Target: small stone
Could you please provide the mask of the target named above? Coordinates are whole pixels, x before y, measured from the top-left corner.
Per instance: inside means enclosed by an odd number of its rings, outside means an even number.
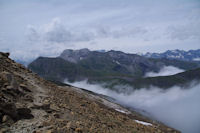
[[[46,133],[52,133],[52,130],[47,130]]]
[[[59,111],[59,106],[58,108],[55,104],[51,104],[50,107],[50,109],[54,110]]]
[[[7,129],[6,128],[2,128],[1,130],[0,128],[0,133],[6,133],[7,131]]]
[[[2,121],[3,123],[8,121],[10,119],[9,116],[5,115],[4,115],[2,119]]]
[[[172,131],[172,129],[171,128],[167,128],[167,131]]]
[[[31,92],[31,90],[27,88],[27,86],[23,84],[20,84],[20,89],[21,87],[24,91],[29,92]]]
[[[82,129],[80,128],[76,128],[75,131],[79,133],[82,133]]]
[[[13,86],[6,86],[6,88],[10,90],[13,89]]]
[[[66,126],[68,129],[71,127],[71,122],[68,122]]]

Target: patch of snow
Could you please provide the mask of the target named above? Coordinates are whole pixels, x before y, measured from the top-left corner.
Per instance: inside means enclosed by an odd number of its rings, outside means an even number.
[[[126,114],[127,112],[123,110],[118,109],[114,109],[119,112],[124,113]]]
[[[113,62],[117,63],[119,65],[121,64],[117,61],[113,60]]]
[[[119,65],[121,64],[117,61],[115,62]]]
[[[136,120],[134,121],[136,122],[143,125],[148,126],[152,126],[152,124],[147,122]]]
[[[143,53],[139,52],[135,54],[138,54],[136,55],[143,56]]]
[[[178,53],[178,51],[177,50],[173,50],[170,52],[174,53]]]
[[[200,61],[200,57],[198,58],[193,58],[193,61]]]
[[[148,53],[150,52],[146,53],[147,58],[148,57],[151,57],[152,55],[152,53]]]
[[[167,55],[168,58],[182,58],[184,57],[180,54],[178,55],[174,56],[176,55]]]

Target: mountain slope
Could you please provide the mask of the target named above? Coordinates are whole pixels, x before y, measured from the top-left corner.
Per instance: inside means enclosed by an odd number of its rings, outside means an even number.
[[[164,125],[151,120],[144,117],[135,112],[132,112],[114,103],[108,101],[95,94],[74,87],[66,86],[58,86],[39,77],[21,65],[16,63],[8,58],[8,54],[0,53],[0,116],[0,132],[46,132],[50,133],[55,132],[85,132],[83,133],[92,132],[135,132],[139,133],[146,132],[179,132]],[[142,121],[148,123],[148,125],[141,124]]]

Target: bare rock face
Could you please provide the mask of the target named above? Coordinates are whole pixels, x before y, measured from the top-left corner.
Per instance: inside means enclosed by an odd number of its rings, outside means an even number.
[[[67,61],[74,63],[76,63],[81,60],[85,58],[90,54],[90,50],[86,48],[78,50],[73,50],[69,49],[65,50],[61,53],[60,57]]]
[[[70,86],[58,86],[41,78],[21,65],[14,62],[2,53],[0,53],[0,124],[0,132],[7,132],[11,133],[20,132],[36,133],[45,132],[52,133],[75,132],[81,133],[96,132],[108,132],[123,133],[130,132],[145,133],[143,132],[153,133],[157,132],[178,133],[178,131],[157,122],[151,120],[135,112],[130,111],[116,104],[104,99],[99,95],[81,90],[81,89]],[[149,125],[142,125],[134,120],[138,120],[150,123]]]

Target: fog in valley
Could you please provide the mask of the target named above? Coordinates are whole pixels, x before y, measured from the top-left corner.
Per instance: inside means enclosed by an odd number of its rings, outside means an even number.
[[[145,74],[145,77],[149,77],[164,76],[172,75],[182,72],[184,72],[184,70],[173,66],[164,66],[158,73],[154,72],[149,72]]]
[[[144,110],[150,117],[162,122],[169,126],[170,126],[183,132],[184,133],[200,133],[200,127],[199,125],[200,121],[200,103],[199,105],[200,98],[200,84],[197,84],[197,82],[192,82],[189,88],[183,88],[178,87],[180,86],[175,86],[166,90],[162,89],[163,88],[152,87],[148,89],[144,88],[137,90],[132,89],[131,93],[130,90],[131,90],[130,86],[123,86],[121,85],[117,88],[124,88],[128,87],[127,89],[130,93],[124,93],[120,91],[121,93],[112,90],[108,88],[103,87],[103,84],[89,84],[86,79],[85,81],[70,83],[66,81],[65,83],[67,83],[77,87],[86,89],[96,93],[105,95],[114,98],[116,102],[122,105],[130,107],[135,109]],[[182,71],[176,67],[178,71]],[[172,67],[167,67],[172,70]],[[166,68],[162,69],[166,71]],[[160,72],[163,73],[163,71]],[[156,74],[159,75],[159,73]]]

